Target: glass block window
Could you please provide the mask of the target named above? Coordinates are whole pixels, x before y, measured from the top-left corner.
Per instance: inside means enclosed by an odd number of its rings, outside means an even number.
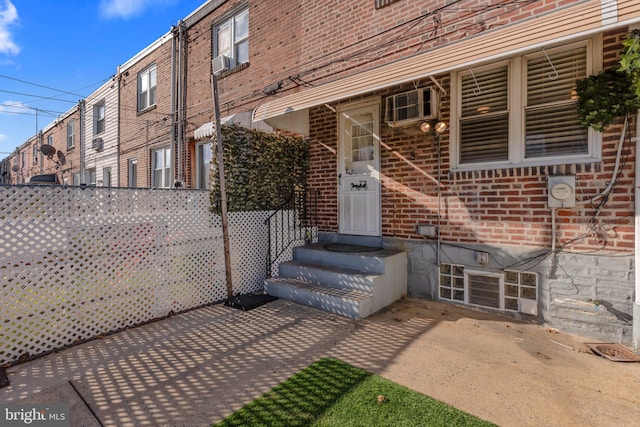
[[[441,264],[439,278],[439,299],[455,301],[467,304],[503,310],[534,314],[537,301],[537,274],[530,272],[507,270],[502,273],[485,271],[471,270],[461,265],[449,264]]]
[[[505,310],[519,311],[518,298],[522,298],[530,300],[537,301],[537,276],[535,273],[527,272],[511,271],[507,270],[504,274],[505,289],[504,294],[504,306]]]
[[[440,271],[440,275],[439,294],[441,299],[445,299],[463,302],[465,301],[464,267],[459,265],[441,264]]]

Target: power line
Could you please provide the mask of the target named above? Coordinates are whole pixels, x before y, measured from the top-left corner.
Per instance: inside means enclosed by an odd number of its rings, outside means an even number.
[[[81,95],[66,91],[35,83],[8,76],[2,75],[0,73],[0,77],[3,78],[8,79],[26,84],[51,90],[65,94],[71,95],[83,98],[83,95]]]
[[[72,101],[61,99],[54,97],[46,97],[38,95],[29,94],[18,92],[4,90],[0,90],[0,92],[19,95],[24,96],[30,96],[28,97],[38,98],[42,100],[51,100],[70,103],[74,104],[78,102],[76,101]]]

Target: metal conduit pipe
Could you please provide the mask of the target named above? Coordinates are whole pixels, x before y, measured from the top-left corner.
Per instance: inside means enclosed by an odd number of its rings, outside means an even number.
[[[635,187],[634,194],[635,216],[635,230],[634,261],[635,283],[635,295],[632,313],[633,319],[632,342],[635,351],[640,353],[640,261],[640,136],[640,111],[636,116],[635,147]]]
[[[172,27],[172,36],[171,59],[171,132],[170,141],[171,147],[174,147],[176,142],[175,136],[176,132],[176,89],[176,68],[175,63],[176,57],[175,53],[176,47],[176,27]]]
[[[177,92],[178,106],[178,115],[177,138],[177,156],[174,157],[177,163],[177,172],[176,177],[178,180],[182,178],[182,167],[181,163],[182,159],[181,153],[182,149],[182,124],[184,119],[183,115],[182,82],[182,66],[183,44],[183,23],[181,20],[178,24],[178,54],[177,81],[178,88]]]

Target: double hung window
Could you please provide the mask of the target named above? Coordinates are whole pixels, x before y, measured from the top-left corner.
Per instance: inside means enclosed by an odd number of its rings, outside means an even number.
[[[570,161],[590,161],[599,159],[600,135],[593,131],[582,128],[579,123],[575,85],[576,80],[587,76],[599,68],[594,61],[594,39],[568,45],[541,50],[489,65],[473,67],[454,73],[454,96],[451,141],[452,168],[469,169],[493,168],[497,166],[555,164]]]
[[[249,12],[247,8],[228,19],[215,25],[213,29],[214,37],[214,57],[223,55],[229,58],[230,66],[233,67],[249,61]]]
[[[159,188],[171,188],[171,156],[169,147],[164,147],[153,151],[152,180],[152,187]]]
[[[138,111],[141,111],[156,105],[156,66],[154,65],[147,68],[138,75]]]
[[[75,121],[72,121],[68,123],[67,128],[67,149],[73,148],[75,145]]]
[[[101,101],[101,103],[94,105],[93,109],[94,115],[94,135],[98,135],[104,133],[105,129],[105,103]]]

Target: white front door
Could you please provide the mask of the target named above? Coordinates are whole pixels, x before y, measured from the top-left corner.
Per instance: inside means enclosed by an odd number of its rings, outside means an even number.
[[[339,207],[340,211],[339,232],[343,234],[375,236],[381,236],[380,179],[380,146],[379,131],[380,103],[376,102],[355,104],[338,109],[338,115],[339,138],[338,181]]]

